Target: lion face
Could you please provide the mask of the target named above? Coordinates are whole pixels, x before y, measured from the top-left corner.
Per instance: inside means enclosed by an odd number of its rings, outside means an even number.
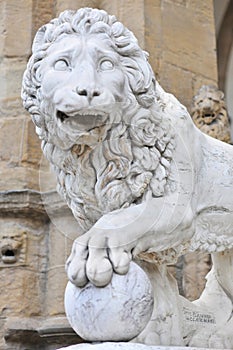
[[[203,121],[206,124],[210,124],[217,118],[218,114],[219,104],[218,103],[218,99],[214,98],[214,96],[212,96],[212,92],[211,94],[210,92],[203,96],[199,96],[199,97],[196,102],[197,105],[199,110],[200,117]]]
[[[98,133],[103,133],[103,129],[115,122],[120,121],[116,118],[126,98],[126,83],[124,71],[118,54],[110,47],[108,40],[100,36],[93,35],[79,36],[74,34],[72,35],[64,35],[48,48],[46,57],[42,61],[37,73],[41,81],[40,94],[42,98],[40,107],[41,111],[47,119],[47,128],[52,136],[55,130],[59,129],[59,134],[63,133],[63,140],[67,139],[67,146],[70,147],[70,140],[74,143],[94,143],[101,135]],[[88,139],[88,135],[96,136]]]
[[[193,106],[193,115],[194,122],[198,122],[204,124],[209,124],[213,123],[216,119],[220,117],[220,113],[222,112],[223,107],[225,107],[223,97],[223,93],[214,87],[204,86],[203,88],[199,90],[198,94],[195,96]],[[194,114],[195,111],[195,116]]]
[[[226,142],[230,142],[231,137],[230,132],[229,122],[226,109],[223,92],[219,90],[214,86],[208,85],[203,85],[199,90],[196,96],[194,97],[193,102],[191,113],[192,118],[196,126],[203,132],[222,141]]]
[[[16,262],[19,257],[20,253],[20,250],[24,242],[25,238],[25,233],[20,231],[15,233],[9,232],[7,232],[1,233],[0,238],[1,238],[0,245],[0,263],[8,264],[12,264]]]
[[[84,8],[77,11],[65,11],[58,17],[39,29],[33,42],[32,53],[23,77],[22,96],[24,106],[30,113],[35,124],[37,133],[44,143],[56,146],[63,150],[71,149],[75,144],[92,146],[104,139],[113,122],[117,123],[122,120],[128,109],[136,103],[148,109],[154,103],[155,95],[155,79],[147,59],[148,55],[139,46],[137,41],[132,32],[125,27],[113,16],[109,15],[103,10]],[[124,118],[124,122],[128,123],[131,121]]]

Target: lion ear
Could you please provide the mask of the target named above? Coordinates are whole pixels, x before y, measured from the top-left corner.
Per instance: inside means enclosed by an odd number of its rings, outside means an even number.
[[[37,49],[42,47],[40,46],[45,42],[44,38],[45,40],[46,25],[45,25],[41,27],[37,32],[34,39],[32,47],[32,53],[34,53],[39,50]]]

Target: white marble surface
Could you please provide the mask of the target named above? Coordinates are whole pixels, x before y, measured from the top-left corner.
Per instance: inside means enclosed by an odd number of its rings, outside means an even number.
[[[167,346],[149,346],[141,344],[129,343],[117,343],[107,342],[109,343],[95,344],[83,344],[75,345],[59,349],[62,350],[113,350],[188,350],[186,349],[193,350],[204,350],[207,348],[203,348],[189,347],[190,348],[185,347]]]
[[[153,309],[153,296],[152,287],[148,277],[142,269],[136,264],[132,262],[130,265],[129,272],[125,275],[119,275],[114,273],[110,284],[105,287],[96,287],[89,282],[84,288],[78,288],[70,282],[68,283],[65,294],[65,308],[68,319],[73,329],[83,338],[89,341],[120,341],[129,340],[137,336],[144,328],[150,319]]]

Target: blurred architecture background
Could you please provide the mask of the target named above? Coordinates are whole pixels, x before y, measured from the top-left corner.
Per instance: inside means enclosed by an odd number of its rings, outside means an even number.
[[[216,35],[217,51],[218,73],[218,83],[221,90],[225,92],[227,106],[229,115],[231,122],[231,134],[233,139],[233,0],[214,0],[214,11],[215,19]]]
[[[49,350],[81,341],[70,328],[64,315],[63,298],[65,286],[67,282],[64,267],[73,240],[78,233],[78,228],[65,204],[60,200],[55,191],[55,184],[40,151],[40,143],[36,135],[29,115],[23,109],[20,96],[22,76],[31,52],[32,40],[38,28],[66,9],[77,9],[84,6],[102,8],[113,14],[135,33],[142,47],[150,53],[150,62],[158,80],[166,91],[173,93],[189,110],[192,98],[203,84],[217,84],[225,93],[229,114],[232,119],[232,136],[233,127],[233,0],[130,0],[0,0],[0,186],[0,349]],[[204,277],[210,266],[210,257],[196,252],[180,259],[177,266],[171,268],[178,280],[181,293],[193,300],[199,296],[205,282]]]

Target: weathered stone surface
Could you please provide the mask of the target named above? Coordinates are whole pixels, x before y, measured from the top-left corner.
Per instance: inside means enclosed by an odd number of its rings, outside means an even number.
[[[58,347],[65,346],[68,344],[77,344],[83,341],[75,334],[75,333],[70,327],[66,318],[57,316],[52,318],[24,317],[19,318],[15,317],[10,317],[4,326],[5,332],[5,340],[2,344],[1,349],[9,349],[9,350],[18,348],[20,343],[20,349],[35,349],[35,346],[40,349],[55,349]]]
[[[55,4],[55,8],[56,12],[55,15],[59,15],[59,13],[68,9],[75,10],[79,9],[77,8],[87,7],[98,8],[100,5],[100,1],[98,0],[56,0]]]
[[[26,223],[24,218],[15,218],[14,223],[10,217],[0,221],[1,235],[11,237],[7,244],[12,243],[13,247],[17,246],[15,243],[15,239],[16,235],[24,233],[25,237],[25,244],[20,248],[25,250],[19,253],[19,260],[17,260],[9,263],[2,259],[0,272],[1,308],[1,313],[3,317],[18,316],[22,316],[29,317],[34,315],[40,315],[44,305],[41,302],[43,298],[46,268],[48,256],[46,246],[47,237],[45,227],[41,226],[41,221],[36,219],[30,220]],[[6,239],[1,242],[1,256],[4,256],[5,243]],[[11,249],[10,244],[8,249]]]
[[[32,168],[28,168],[20,166],[16,166],[16,164],[7,164],[4,162],[2,162],[0,170],[0,191],[10,190],[8,189],[16,190],[27,189],[27,188],[40,191],[40,187],[38,181],[39,176],[38,175],[38,171]]]
[[[66,259],[64,245],[69,249],[73,240],[69,235],[69,229],[59,241],[59,230],[54,232],[55,237],[50,233],[52,224],[48,224],[48,216],[44,207],[44,200],[54,223],[61,222],[64,226],[69,222],[66,218],[69,213],[67,207],[57,194],[49,193],[42,198],[39,192],[25,190],[21,191],[6,191],[0,193],[0,230],[1,234],[0,245],[0,272],[1,280],[0,284],[1,302],[0,310],[1,320],[1,337],[5,336],[5,341],[1,339],[1,349],[17,349],[20,343],[22,348],[34,348],[35,342],[46,350],[51,342],[55,343],[54,347],[78,343],[82,340],[72,331],[64,317],[56,318],[64,313],[63,299],[66,281],[64,266]],[[16,260],[5,251],[6,245],[9,251],[15,251]],[[47,315],[46,320],[41,316]],[[18,244],[21,236],[22,242]],[[63,251],[64,255],[59,254]]]
[[[189,253],[185,255],[183,264],[182,275],[183,288],[184,294],[188,299],[192,301],[198,299],[204,289],[206,282],[206,278],[205,278],[211,267],[211,260],[210,255],[202,252]]]
[[[13,0],[9,1],[3,0],[1,3],[2,10],[1,15],[1,24],[2,29],[0,37],[0,42],[2,42],[2,48],[0,52],[0,56],[16,57],[18,56],[24,57],[28,57],[31,50],[32,16],[32,6],[33,0],[27,0],[21,1]]]
[[[31,13],[32,19],[32,38],[33,38],[36,32],[42,25],[50,20],[54,15],[54,0],[33,0],[32,3],[32,9]]]
[[[211,1],[207,1],[203,4],[196,1],[191,2],[187,1],[154,1],[146,0],[144,8],[145,12],[145,47],[150,53],[150,62],[154,70],[159,81],[167,91],[174,93],[186,107],[190,107],[192,97],[197,89],[203,84],[217,83],[217,74],[215,44],[214,21]],[[168,79],[167,69],[172,69],[172,73]],[[185,85],[187,88],[186,92],[182,91]]]
[[[65,215],[69,215],[70,211],[66,204],[60,197],[57,193],[51,192],[42,194],[38,191],[35,191],[26,189],[22,190],[0,191],[0,215],[2,217],[16,214],[20,216],[27,216],[30,212],[32,216],[40,214],[38,215],[43,218],[47,221],[50,214],[52,221],[56,219],[62,221],[63,227],[63,231],[64,229],[65,223],[63,223],[61,214]],[[72,231],[77,230],[73,226]],[[72,218],[68,216],[70,222]],[[68,228],[68,233],[70,232]]]
[[[36,136],[35,129],[31,120],[27,119],[25,120],[24,129],[24,133],[23,142],[20,146],[21,150],[21,162],[24,166],[28,167],[32,167],[36,169],[40,168],[42,154],[40,146],[40,142]]]
[[[196,1],[191,2],[186,6],[181,6],[172,1],[164,1],[163,13],[166,19],[166,25],[163,30],[164,52],[164,60],[172,64],[180,66],[182,64],[183,69],[193,70],[200,75],[209,76],[215,72],[215,76],[217,76],[217,70],[216,63],[213,59],[215,56],[215,39],[214,35],[204,29],[206,26],[214,28],[213,15],[211,11],[212,5],[210,1],[206,1],[204,5],[200,4],[197,7]],[[200,57],[199,52],[205,52],[205,55]],[[174,25],[174,16],[175,14],[176,25]],[[181,64],[180,57],[183,58]],[[195,22],[193,19],[195,16]]]
[[[127,23],[128,28],[136,35],[141,47],[145,48],[145,27],[144,4],[144,0],[133,1],[135,0],[114,0],[110,2],[107,0],[101,0],[101,7],[111,14],[113,14],[123,23]]]
[[[23,73],[25,66],[27,57],[26,59],[20,59],[15,57],[13,58],[5,58],[1,61],[0,66],[0,100],[10,98],[17,98],[20,96],[21,90],[21,84]]]
[[[25,115],[25,111],[23,109],[22,102],[21,104],[21,99],[18,94],[17,96],[9,97],[4,98],[0,100],[0,118],[15,118],[20,116]]]
[[[12,163],[14,165],[12,166],[19,165],[22,155],[22,146],[24,142],[24,134],[25,118],[9,119],[0,119],[0,160],[8,162],[9,167]]]
[[[176,65],[171,64],[164,61],[161,65],[161,69],[163,73],[162,80],[168,91],[168,92],[175,91],[176,91],[176,97],[180,100],[182,100],[186,107],[190,105],[190,101],[192,98],[192,88],[193,72],[189,71],[190,70],[185,70]]]

